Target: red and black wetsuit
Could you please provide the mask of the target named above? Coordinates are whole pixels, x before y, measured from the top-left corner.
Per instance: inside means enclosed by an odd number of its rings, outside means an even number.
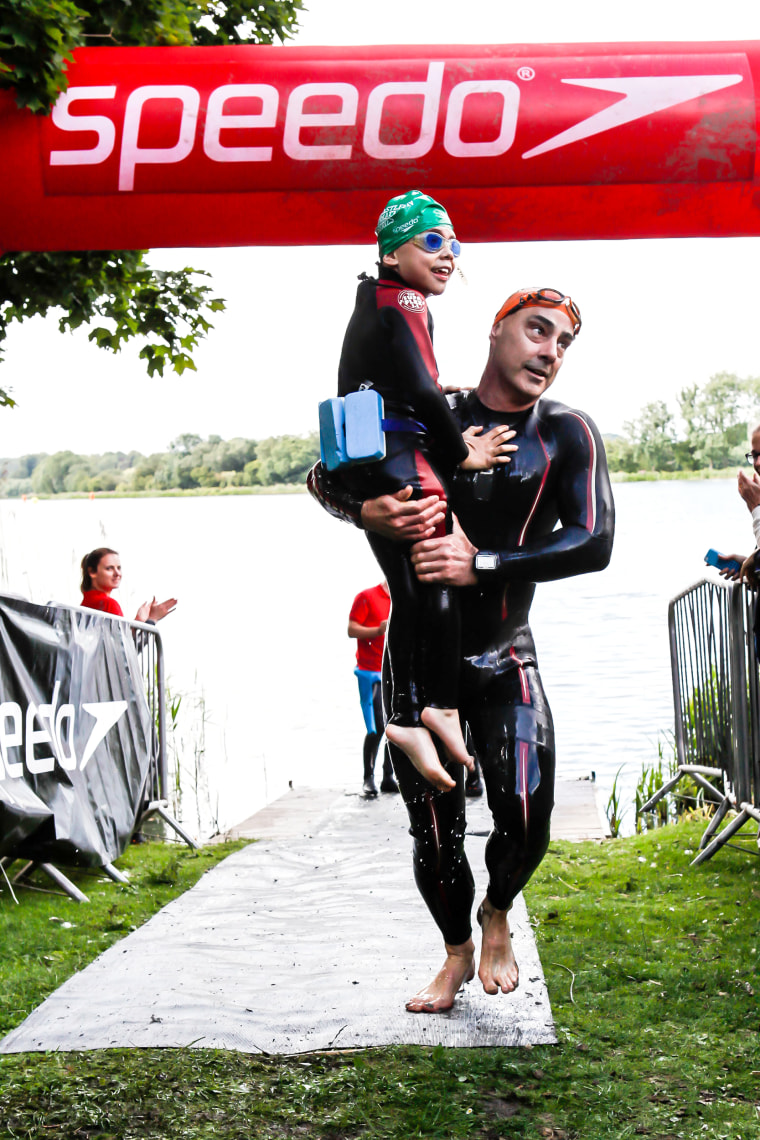
[[[542,399],[528,412],[509,414],[491,411],[471,392],[455,408],[461,429],[480,424],[485,431],[505,421],[515,429],[517,449],[511,463],[486,472],[457,471],[450,485],[450,506],[477,549],[494,553],[495,569],[478,571],[478,586],[459,589],[462,621],[462,656],[459,707],[483,773],[494,826],[486,847],[489,900],[500,910],[508,907],[541,861],[548,843],[554,779],[554,737],[551,713],[542,688],[528,615],[536,583],[603,569],[610,559],[614,527],[614,508],[602,441],[590,418],[555,401]],[[393,750],[394,766],[410,817],[416,882],[446,941],[457,946],[469,938],[474,885],[464,851],[465,805],[462,767],[442,760],[458,786],[447,794],[433,790],[398,749]],[[317,464],[308,479],[311,492],[333,515],[358,523],[361,502]]]
[[[437,382],[438,372],[432,346],[433,325],[424,296],[389,269],[379,280],[364,277],[358,286],[354,311],[345,335],[339,368],[339,396],[370,387],[383,396],[385,418],[407,425],[411,429],[386,431],[386,456],[381,461],[345,468],[345,485],[364,500],[412,486],[414,499],[434,494],[447,501],[445,483],[469,452],[455,418]],[[389,584],[392,608],[387,638],[393,681],[390,720],[397,724],[418,725],[423,707],[458,708],[458,680],[460,659],[458,593],[447,587],[420,584],[413,571],[407,546],[369,534],[369,542]],[[424,430],[413,431],[413,423],[421,424]]]

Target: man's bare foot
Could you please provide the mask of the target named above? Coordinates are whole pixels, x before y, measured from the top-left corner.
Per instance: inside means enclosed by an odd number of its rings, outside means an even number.
[[[453,1006],[456,995],[465,983],[473,978],[475,973],[474,954],[474,943],[470,938],[466,943],[459,945],[445,944],[446,958],[443,966],[434,979],[406,1003],[406,1011],[429,1013],[441,1012],[449,1009]]]
[[[512,948],[510,931],[506,911],[496,910],[486,896],[478,911],[477,917],[482,929],[482,943],[478,975],[483,985],[485,992],[492,995],[511,992],[516,989],[519,983],[519,969]]]
[[[401,749],[421,775],[435,787],[447,791],[455,787],[455,783],[442,766],[430,733],[423,726],[403,726],[391,723],[386,726],[386,736],[389,741]]]
[[[424,725],[441,740],[447,752],[452,759],[462,764],[470,771],[474,771],[474,762],[466,747],[462,732],[458,710],[433,707],[425,707],[420,715]]]

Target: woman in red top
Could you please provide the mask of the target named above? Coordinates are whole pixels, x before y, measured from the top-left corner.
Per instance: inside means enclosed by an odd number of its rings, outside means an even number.
[[[123,612],[119,604],[111,595],[119,585],[122,577],[120,559],[117,552],[109,548],[97,548],[84,556],[81,563],[82,573],[81,587],[83,594],[82,607],[104,612],[119,617],[124,617]],[[148,621],[155,622],[161,619],[176,608],[177,598],[170,598],[158,604],[154,596],[151,602],[144,602],[138,609],[134,620],[144,622]]]

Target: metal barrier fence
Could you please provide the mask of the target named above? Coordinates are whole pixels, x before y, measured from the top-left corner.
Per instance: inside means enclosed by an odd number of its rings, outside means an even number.
[[[154,730],[152,755],[144,795],[142,811],[137,821],[136,832],[152,815],[157,815],[192,848],[197,848],[198,844],[169,812],[169,779],[166,734],[166,696],[163,642],[160,633],[154,624],[130,621],[141,668],[147,701]]]
[[[754,637],[757,595],[745,585],[704,580],[689,588],[669,602],[668,621],[674,701],[677,772],[641,809],[647,811],[685,776],[690,776],[718,806],[703,837],[695,864],[707,859],[748,819],[760,820],[760,677]],[[718,827],[730,809],[739,815],[717,836]],[[722,779],[722,791],[707,777]]]
[[[154,624],[143,623],[103,614],[102,618],[123,623],[131,629],[140,667],[152,728],[148,770],[133,832],[138,832],[148,819],[157,815],[191,848],[197,848],[198,844],[169,812],[169,778],[166,733],[166,698],[164,652],[161,635]],[[30,860],[13,878],[13,883],[22,883],[36,870],[40,870],[75,901],[86,902],[88,898],[55,864]],[[110,863],[105,863],[101,869],[115,881],[125,883],[129,880]],[[66,610],[91,616],[93,610],[51,603],[58,610]],[[0,867],[6,879],[5,870],[16,860],[12,854],[0,859]]]
[[[168,783],[168,771],[165,732],[165,674],[163,645],[160,633],[154,626],[130,621],[130,625],[135,631],[135,640],[144,683],[147,702],[155,732],[151,762],[145,794],[149,800],[167,799]]]

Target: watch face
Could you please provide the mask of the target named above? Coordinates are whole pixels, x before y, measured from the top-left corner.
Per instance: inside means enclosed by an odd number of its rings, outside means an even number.
[[[497,563],[497,558],[496,554],[490,553],[480,553],[476,555],[475,562],[476,569],[481,570],[492,570],[496,569]]]

